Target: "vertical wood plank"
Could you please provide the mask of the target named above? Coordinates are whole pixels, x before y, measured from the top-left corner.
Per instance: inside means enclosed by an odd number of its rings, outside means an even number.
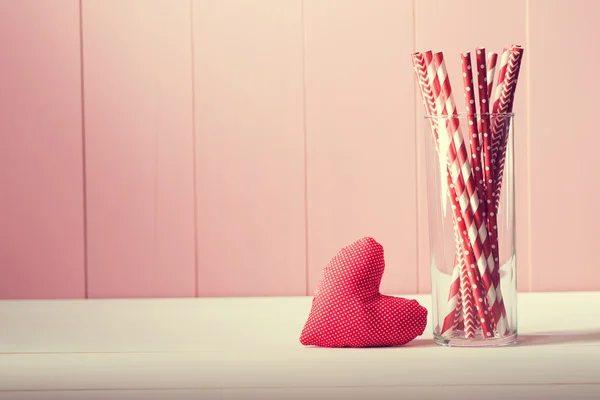
[[[413,49],[413,0],[384,0],[352,2],[341,0],[305,0],[304,12],[306,45],[306,107],[307,129],[309,291],[313,293],[319,281],[322,269],[339,249],[364,236],[372,236],[384,246],[386,266],[380,290],[389,293],[415,293],[417,281],[416,244],[414,85],[410,55]]]
[[[199,296],[305,295],[306,291],[303,110],[301,0],[262,0],[258,2],[242,0],[194,0],[194,48],[195,60],[198,259]]]
[[[416,50],[444,51],[449,74],[454,92],[462,93],[462,83],[460,53],[469,51],[473,54],[477,47],[484,46],[486,50],[501,53],[503,48],[512,44],[526,44],[525,2],[521,0],[507,0],[500,5],[495,0],[458,0],[450,2],[431,0],[418,0],[416,4],[415,14]],[[519,291],[529,291],[529,263],[528,178],[527,115],[526,111],[527,99],[527,77],[529,49],[525,48],[524,64],[520,75],[514,110],[515,116],[515,198],[517,233],[517,279]],[[424,112],[419,94],[415,101],[418,106],[417,111],[418,175],[417,182],[419,211],[418,215],[419,241],[419,293],[429,293],[431,289],[430,276],[427,207],[423,118]],[[461,96],[456,98],[459,112],[464,112],[464,103]]]
[[[43,2],[30,0],[0,2],[0,124],[0,299],[85,298],[83,182],[81,104],[81,82],[79,4],[78,0],[66,0],[58,2]]]
[[[178,297],[195,295],[195,259],[193,165],[191,13],[190,1],[156,0],[83,0],[83,35],[86,155],[87,165],[88,259],[89,297]]]
[[[531,56],[530,96],[531,162],[531,217],[532,287],[533,291],[600,290],[600,278],[597,259],[593,254],[600,218],[596,212],[597,199],[600,194],[600,161],[597,150],[599,143],[596,121],[597,108],[596,97],[600,89],[600,83],[596,77],[600,44],[597,40],[600,6],[597,2],[556,0],[551,2],[530,0],[529,21]]]

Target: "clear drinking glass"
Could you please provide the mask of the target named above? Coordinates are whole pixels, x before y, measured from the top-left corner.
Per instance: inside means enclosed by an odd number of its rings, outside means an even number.
[[[517,289],[516,272],[513,141],[514,114],[495,114],[469,115],[461,114],[457,116],[426,116],[423,140],[425,144],[431,274],[432,284],[432,311],[434,339],[438,345],[468,347],[489,347],[513,344],[517,338]]]

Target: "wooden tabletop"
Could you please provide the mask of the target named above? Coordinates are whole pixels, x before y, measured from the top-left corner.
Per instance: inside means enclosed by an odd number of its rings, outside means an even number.
[[[365,349],[331,349],[302,347],[298,339],[310,308],[311,297],[96,300],[0,301],[0,400],[77,399],[207,399],[265,399],[412,399],[525,399],[541,396],[546,399],[600,399],[600,292],[576,293],[524,293],[519,295],[519,342],[515,346],[492,349],[443,348],[433,344],[430,325],[424,335],[404,347]],[[413,295],[423,306],[430,307],[430,296]]]

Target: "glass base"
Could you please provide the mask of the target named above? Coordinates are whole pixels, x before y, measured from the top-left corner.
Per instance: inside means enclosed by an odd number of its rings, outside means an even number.
[[[501,337],[489,338],[484,338],[480,336],[472,339],[467,339],[461,336],[449,337],[434,335],[434,342],[440,346],[449,347],[459,347],[482,348],[500,347],[513,345],[517,343],[518,334],[514,332],[514,334]]]

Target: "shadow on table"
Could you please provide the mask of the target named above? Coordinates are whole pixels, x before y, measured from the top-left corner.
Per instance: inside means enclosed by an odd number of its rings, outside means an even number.
[[[434,339],[427,339],[421,338],[423,339],[415,339],[412,341],[408,343],[401,347],[434,347],[439,346],[432,340]]]
[[[531,346],[552,345],[575,344],[581,344],[596,345],[600,346],[600,330],[593,330],[589,331],[555,332],[547,332],[519,335],[516,346]],[[421,339],[415,339],[402,347],[433,347],[437,346],[432,339],[419,338]]]
[[[574,344],[583,344],[596,345],[600,346],[600,330],[592,331],[555,332],[549,332],[519,335],[517,342],[515,346],[530,346],[551,345]],[[397,348],[416,347],[440,347],[431,339],[421,338],[417,338],[406,344]],[[382,347],[379,349],[386,349],[389,347]]]
[[[528,334],[519,335],[516,346],[556,345],[565,344],[593,344],[600,345],[600,330],[595,330],[593,331],[584,331],[562,332],[552,332]]]

